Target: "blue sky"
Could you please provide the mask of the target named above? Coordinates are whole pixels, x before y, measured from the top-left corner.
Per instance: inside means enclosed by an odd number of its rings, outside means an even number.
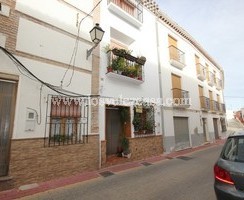
[[[224,93],[227,109],[239,109],[244,106],[244,0],[156,0],[161,10],[165,12],[168,16],[176,22],[195,38],[208,53],[213,57],[215,61],[221,65],[225,73],[225,86]]]

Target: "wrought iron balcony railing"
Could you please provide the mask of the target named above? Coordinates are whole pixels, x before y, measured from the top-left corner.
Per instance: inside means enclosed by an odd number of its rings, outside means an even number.
[[[178,88],[174,88],[172,89],[173,101],[173,106],[178,107],[190,107],[191,101],[190,97],[189,96],[189,91],[186,91]]]
[[[198,63],[196,64],[197,74],[198,79],[202,80],[203,82],[206,78],[206,66],[205,68],[202,64]]]
[[[219,112],[220,111],[220,107],[218,102],[214,100],[211,100],[210,103],[210,110],[213,112]]]
[[[185,66],[185,53],[179,49],[172,45],[170,46],[169,47],[170,60],[171,64],[180,69],[183,69]]]
[[[226,113],[226,109],[225,104],[221,103],[219,104],[220,110],[221,113]]]
[[[107,74],[116,74],[116,77],[127,77],[127,79],[125,80],[133,79],[135,83],[142,83],[144,80],[144,71],[143,66],[146,62],[146,58],[144,57],[138,57],[138,58],[131,55],[124,50],[122,49],[114,49],[107,52],[108,57],[108,61]]]
[[[213,72],[209,71],[208,70],[207,77],[208,83],[210,86],[214,86],[215,84],[215,76]]]
[[[200,100],[201,108],[202,109],[207,111],[210,110],[210,99],[204,96],[200,96]]]
[[[127,13],[138,20],[138,21],[143,22],[143,10],[142,1],[140,0],[108,0],[108,4],[111,3],[115,4]]]

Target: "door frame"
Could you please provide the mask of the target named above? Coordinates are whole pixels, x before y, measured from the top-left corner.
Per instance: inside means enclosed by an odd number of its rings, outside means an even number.
[[[18,76],[6,74],[0,73],[0,82],[11,83],[15,84],[14,85],[13,90],[13,95],[11,99],[11,108],[10,120],[9,137],[9,143],[7,151],[8,155],[6,156],[7,162],[8,167],[7,172],[5,176],[0,176],[0,177],[4,177],[9,175],[10,160],[11,148],[12,143],[11,141],[13,136],[14,124],[15,115],[16,109],[17,96],[18,88]]]

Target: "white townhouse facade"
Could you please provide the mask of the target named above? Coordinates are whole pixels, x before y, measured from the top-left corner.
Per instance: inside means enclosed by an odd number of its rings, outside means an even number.
[[[0,131],[0,191],[25,184],[29,184],[100,168],[106,165],[110,158],[115,156],[124,156],[131,160],[136,160],[168,152],[200,145],[216,140],[225,129],[225,109],[223,95],[224,71],[194,39],[160,10],[155,2],[148,0],[95,0],[91,1],[61,0],[27,1],[29,0],[2,0],[0,4]],[[88,50],[94,47],[89,32],[98,22],[105,33],[102,40],[93,50],[90,56],[86,56]]]
[[[117,125],[121,123],[113,119],[118,118],[121,108],[126,107],[126,99],[123,105],[116,106],[106,105],[100,108],[99,116],[100,122],[100,139],[102,143],[101,151],[103,156],[103,161],[107,155],[114,154],[119,146],[119,139],[123,135],[129,138],[132,152],[132,158],[143,156],[143,152],[147,151],[147,155],[151,155],[159,153],[161,149],[156,146],[161,140],[158,136],[163,138],[163,147],[165,152],[183,149],[201,145],[207,142],[212,142],[221,136],[221,132],[226,130],[225,121],[225,106],[223,97],[224,75],[223,69],[213,59],[194,39],[194,38],[159,9],[157,4],[153,1],[137,1],[133,0],[123,1],[112,0],[103,2],[103,9],[101,11],[101,25],[107,33],[102,43],[106,46],[105,50],[101,56],[100,83],[100,96],[106,98],[128,98],[131,100],[128,109],[129,114],[128,121],[124,122],[126,131],[120,129]],[[147,122],[147,118],[141,109],[137,110],[137,102],[130,99],[140,99],[145,103],[146,99],[156,99],[155,103],[152,103],[154,120],[153,119],[154,127],[153,131],[144,131],[144,127]],[[130,69],[130,65],[137,66],[136,58],[131,59],[126,57],[127,54],[137,58],[141,56],[145,57],[146,61],[141,69],[142,73],[135,76],[126,73],[126,69]],[[120,55],[115,52],[119,49],[124,51],[126,55]],[[119,60],[126,66],[120,70],[120,64],[116,62]],[[139,125],[134,122],[138,120],[138,116],[140,116],[140,121]],[[141,149],[136,145],[140,143]],[[113,62],[118,64],[113,66]],[[150,146],[153,142],[154,147]],[[104,54],[108,51],[107,55]]]
[[[99,139],[97,123],[97,109],[89,103],[91,95],[97,95],[98,82],[97,75],[99,61],[95,55],[87,59],[87,50],[93,46],[89,32],[99,21],[99,6],[98,1],[52,0],[43,1],[9,0],[0,1],[0,86],[1,90],[0,101],[0,145],[0,190],[8,189],[22,185],[48,180],[77,173],[86,170],[93,170],[99,168]],[[98,46],[95,51],[100,51]]]
[[[194,38],[165,14],[162,11],[158,10],[156,5],[151,1],[147,1],[146,5],[156,14],[157,27],[159,64],[161,75],[160,74],[161,86],[161,94],[164,104],[161,115],[163,119],[163,130],[164,150],[168,152],[201,145],[207,142],[212,142],[221,137],[221,133],[226,131],[225,105],[223,96],[224,82],[224,72],[220,65],[216,63],[213,59],[197,42]]]

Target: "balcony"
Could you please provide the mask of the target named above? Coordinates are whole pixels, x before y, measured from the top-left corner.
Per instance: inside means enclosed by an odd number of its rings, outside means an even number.
[[[142,26],[143,18],[143,8],[141,0],[108,0],[108,9],[116,15],[117,15],[125,20],[138,28]]]
[[[216,85],[216,89],[219,90],[223,89],[222,88],[222,80],[221,80],[218,78],[216,78],[215,81]]]
[[[174,46],[169,46],[170,60],[171,65],[175,66],[177,68],[182,70],[185,66],[185,53]]]
[[[215,84],[215,77],[214,73],[213,73],[209,71],[208,70],[207,77],[208,85],[210,86],[214,86]]]
[[[146,57],[135,57],[131,55],[126,50],[122,49],[118,49],[114,48],[116,49],[110,50],[107,53],[108,59],[107,76],[113,78],[128,82],[131,82],[137,84],[142,84],[144,81],[144,71],[143,67],[146,61]]]
[[[219,103],[220,112],[222,113],[226,113],[226,109],[225,104],[221,103]]]
[[[172,103],[174,107],[183,108],[188,108],[190,107],[190,103],[191,103],[189,95],[189,91],[187,91],[177,88],[173,88],[172,91],[173,99]]]
[[[210,109],[212,112],[216,112],[215,113],[220,111],[219,103],[216,101],[215,100],[211,100],[210,103]]]
[[[197,76],[199,80],[204,81],[206,78],[206,67],[205,67],[199,63],[197,63],[196,66],[197,72]]]
[[[210,109],[210,99],[204,96],[200,96],[200,99],[201,109],[205,111],[209,111]]]

